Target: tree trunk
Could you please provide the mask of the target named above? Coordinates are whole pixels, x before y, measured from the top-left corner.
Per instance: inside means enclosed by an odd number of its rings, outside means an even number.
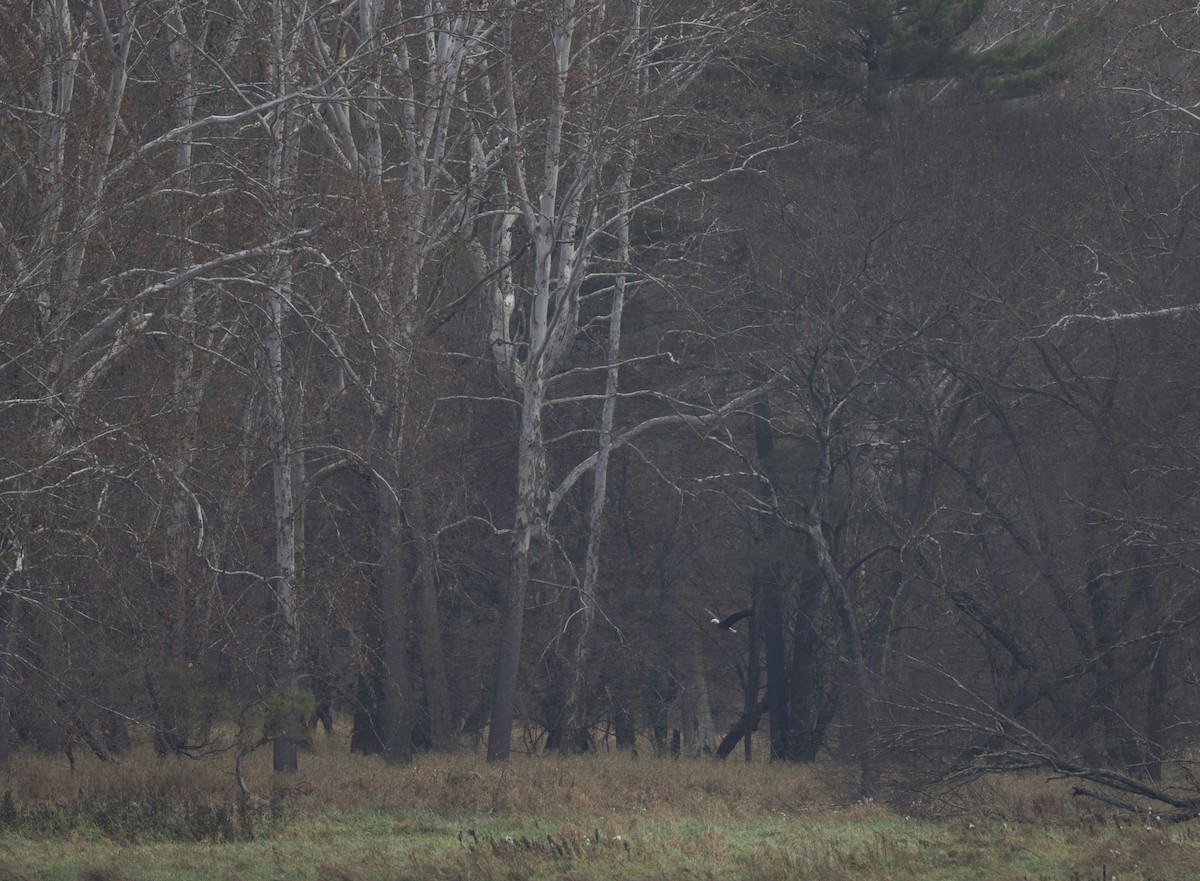
[[[753,760],[753,732],[757,730],[763,709],[759,696],[761,684],[761,668],[759,648],[761,629],[757,614],[750,616],[747,638],[748,648],[746,675],[743,692],[744,701],[742,718],[744,726],[744,761],[748,763]]]
[[[527,195],[521,207],[534,250],[533,289],[529,304],[529,329],[524,364],[517,366],[515,347],[493,345],[493,351],[507,363],[508,379],[519,379],[521,414],[518,442],[517,486],[510,585],[503,602],[499,651],[496,664],[487,760],[497,763],[509,759],[523,632],[525,599],[538,547],[545,533],[545,502],[548,492],[542,423],[547,381],[573,339],[575,319],[578,307],[573,275],[577,268],[569,235],[560,245],[559,236],[575,215],[569,207],[558,205],[559,176],[565,162],[562,148],[568,76],[572,68],[572,39],[577,22],[574,0],[566,0],[550,26],[554,65],[540,187],[535,199]],[[505,103],[510,124],[515,124],[516,97],[510,69]],[[559,279],[553,277],[555,252],[559,252]],[[506,31],[506,45],[511,47],[511,31]],[[524,187],[523,169],[516,172]]]
[[[788,684],[784,630],[786,618],[780,568],[776,559],[774,543],[778,529],[778,519],[772,510],[764,510],[759,516],[759,550],[755,567],[756,594],[761,598],[761,623],[764,641],[767,684],[767,700],[770,730],[771,760],[785,760],[788,756]],[[754,402],[755,419],[754,424],[756,456],[760,473],[760,496],[769,501],[771,494],[767,470],[771,467],[769,461],[774,449],[774,440],[768,396],[764,394]]]
[[[377,727],[384,758],[389,762],[409,761],[412,757],[412,727],[413,719],[406,639],[409,581],[400,531],[401,514],[394,487],[378,475],[373,482],[379,551],[379,564],[376,583],[378,594],[380,644],[379,649],[380,674],[379,683]]]
[[[823,593],[821,579],[814,574],[805,573],[800,579],[793,637],[790,691],[790,733],[788,754],[791,761],[812,762],[823,744],[825,732],[832,717],[834,701],[825,693],[821,667],[822,640],[816,628],[814,618],[820,606]]]
[[[267,341],[268,383],[268,417],[271,427],[274,497],[274,571],[270,583],[277,628],[276,666],[274,686],[282,708],[273,721],[273,768],[276,773],[294,773],[298,768],[296,738],[302,734],[289,708],[298,687],[299,637],[298,611],[295,592],[296,554],[294,514],[293,468],[290,431],[284,396],[282,325],[285,301],[291,278],[290,267],[281,266],[270,296],[270,320]],[[281,264],[288,258],[276,258]]]
[[[737,722],[722,739],[715,753],[717,758],[724,759],[728,757],[736,747],[739,742],[745,742],[745,761],[750,762],[752,758],[752,752],[751,745],[753,732],[758,730],[761,717],[767,710],[766,701],[751,707],[747,707]]]
[[[379,728],[377,724],[381,678],[378,648],[381,644],[379,612],[378,583],[364,629],[363,640],[367,656],[356,680],[354,708],[350,744],[351,752],[366,756],[382,754],[383,746]]]
[[[692,635],[684,651],[684,687],[681,711],[687,751],[690,757],[713,754],[716,745],[711,703],[698,635]]]
[[[15,594],[7,589],[0,589],[0,722],[0,771],[7,766],[11,749],[12,703],[12,687],[11,678],[13,666],[10,659],[17,657],[13,640],[14,635],[18,632],[20,605]],[[19,543],[13,540],[15,564],[9,579],[23,577],[23,552]],[[1,588],[8,588],[10,584],[6,583]]]
[[[778,565],[768,563],[759,567],[758,575],[763,629],[771,760],[786,760],[788,756],[789,723],[788,710],[788,682],[785,643],[785,614]]]
[[[277,625],[274,689],[281,705],[273,721],[273,766],[276,773],[293,773],[298,769],[297,740],[305,734],[304,718],[294,708],[299,682],[300,629],[295,589],[296,555],[294,471],[291,428],[284,372],[284,322],[292,307],[293,264],[291,254],[283,253],[273,256],[268,267],[267,404],[273,472],[274,566],[270,584]],[[266,161],[266,186],[272,197],[276,232],[284,236],[293,230],[292,190],[298,122],[293,111],[281,106],[275,110],[270,123],[270,145]],[[282,0],[272,0],[270,58],[275,96],[283,96],[292,91],[297,64]]]
[[[447,671],[437,604],[436,584],[432,569],[432,561],[426,558],[422,563],[418,577],[415,616],[417,643],[423,678],[425,707],[429,720],[429,736],[431,747],[436,751],[449,751],[455,747],[455,734],[451,711],[450,685]]]
[[[607,368],[596,463],[593,478],[593,491],[588,520],[588,535],[583,578],[580,591],[580,608],[570,682],[564,712],[568,742],[582,740],[577,735],[583,725],[584,682],[588,672],[591,633],[596,611],[596,586],[599,576],[601,539],[607,491],[607,473],[612,450],[613,432],[619,381],[622,323],[625,299],[626,277],[623,272],[617,275],[608,325]],[[620,215],[617,230],[618,246],[617,265],[624,268],[630,261],[630,214],[632,170],[631,165],[636,145],[631,144],[618,180]]]
[[[1152,641],[1152,659],[1149,686],[1147,690],[1146,753],[1146,772],[1153,781],[1158,782],[1162,781],[1162,767],[1165,749],[1166,714],[1165,710],[1170,649],[1170,641],[1165,636]]]
[[[509,588],[503,599],[499,650],[495,670],[487,755],[489,763],[509,760],[523,631],[525,601],[536,544],[540,538],[538,491],[542,488],[541,410],[540,399],[532,407],[530,402],[539,397],[540,387],[539,383],[526,385],[527,402],[523,408],[519,455],[518,490]]]
[[[875,752],[875,734],[874,715],[877,701],[875,683],[864,652],[860,626],[846,584],[838,567],[826,533],[832,474],[832,434],[833,418],[837,408],[833,401],[826,366],[821,365],[816,379],[822,410],[814,427],[818,446],[819,461],[814,480],[813,492],[806,529],[818,566],[830,591],[842,629],[843,649],[856,684],[854,711],[849,723],[854,737],[853,749],[858,755],[860,766],[860,793],[863,798],[874,798],[879,792],[880,779]]]

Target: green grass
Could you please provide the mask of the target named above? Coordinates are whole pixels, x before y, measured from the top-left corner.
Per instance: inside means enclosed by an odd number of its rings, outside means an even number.
[[[189,879],[364,881],[371,879],[633,879],[669,878],[831,881],[899,879],[1017,881],[1027,879],[1101,879],[1183,881],[1200,877],[1200,852],[1194,835],[1151,830],[1032,827],[996,821],[919,821],[896,816],[767,817],[712,823],[700,818],[593,818],[596,823],[546,821],[539,818],[432,817],[424,814],[365,811],[299,814],[268,835],[248,842],[121,844],[83,832],[56,838],[7,837],[0,845],[0,878],[177,881]]]
[[[426,756],[403,768],[347,756],[339,741],[302,756],[301,775],[274,779],[263,756],[256,756],[248,778],[256,793],[283,792],[283,808],[236,809],[234,779],[223,762],[158,761],[140,752],[116,767],[84,762],[73,776],[59,760],[20,755],[0,777],[0,788],[11,794],[0,810],[0,881],[31,879],[74,881],[269,881],[398,881],[402,879],[582,879],[712,879],[716,881],[904,881],[1192,881],[1200,876],[1200,828],[1135,821],[1074,802],[1065,783],[1032,778],[1001,778],[956,794],[955,811],[917,817],[876,804],[854,804],[851,777],[833,764],[803,767],[605,755],[575,758],[518,757],[507,767],[488,767],[478,755]]]

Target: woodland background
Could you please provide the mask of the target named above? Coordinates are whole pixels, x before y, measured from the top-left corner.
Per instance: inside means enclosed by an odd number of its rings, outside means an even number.
[[[272,747],[276,771],[296,769],[311,725],[352,718],[352,749],[398,761],[483,741],[494,762],[519,749],[633,748],[751,757],[751,731],[763,726],[773,759],[809,762],[824,750],[858,767],[864,796],[886,783],[1038,766],[1195,812],[1200,795],[1190,776],[1200,698],[1194,658],[1200,609],[1197,185],[1200,181],[1200,10],[1181,2],[1043,4],[986,0],[776,2],[428,0],[424,3],[203,0],[3,0],[0,46],[0,763],[16,746],[110,758],[149,738],[162,756]],[[753,607],[733,633],[709,621]]]

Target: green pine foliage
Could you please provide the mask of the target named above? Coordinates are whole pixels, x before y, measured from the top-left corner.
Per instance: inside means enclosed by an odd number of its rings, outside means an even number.
[[[823,76],[847,91],[860,95],[868,105],[877,105],[899,86],[954,79],[1005,97],[1031,93],[1067,72],[1070,55],[1087,23],[1083,18],[1039,36],[1012,36],[980,50],[977,45],[982,18],[989,8],[989,0],[844,0],[831,5],[832,13],[826,21],[829,49],[822,53]]]

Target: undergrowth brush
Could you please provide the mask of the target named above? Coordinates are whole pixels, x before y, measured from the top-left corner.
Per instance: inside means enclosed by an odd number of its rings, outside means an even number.
[[[466,814],[563,816],[631,810],[649,815],[702,814],[731,818],[775,812],[792,813],[823,809],[852,799],[854,777],[835,765],[787,766],[754,763],[677,760],[602,752],[583,757],[515,755],[507,765],[489,765],[471,750],[448,755],[423,754],[409,764],[389,765],[379,758],[351,755],[345,735],[317,736],[312,750],[301,755],[300,772],[284,777],[272,774],[270,750],[262,750],[244,759],[245,783],[255,797],[291,808],[350,811],[368,809],[419,811],[445,817]],[[199,759],[181,757],[157,758],[149,747],[143,745],[113,764],[80,755],[73,773],[64,758],[29,753],[16,755],[0,776],[0,787],[18,810],[41,805],[160,803],[222,807],[236,802],[239,793],[232,752]]]

